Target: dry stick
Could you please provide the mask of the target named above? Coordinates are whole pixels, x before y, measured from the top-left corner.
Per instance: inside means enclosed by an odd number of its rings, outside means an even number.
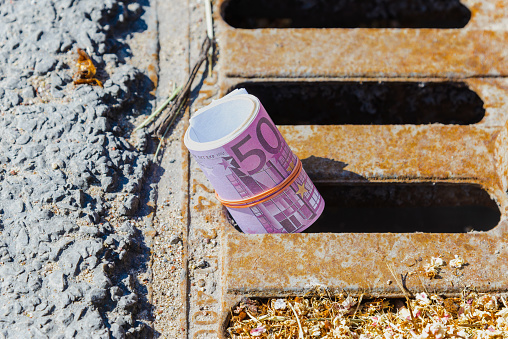
[[[387,266],[394,279],[395,279],[396,283],[403,293],[405,297],[407,302],[408,308],[411,318],[415,330],[417,330],[417,327],[410,302],[410,300],[406,290],[402,284],[398,279],[394,272],[393,268],[387,262],[386,264]]]
[[[508,307],[508,306],[503,296],[501,296],[501,298],[502,302],[505,307]]]
[[[172,92],[167,100],[162,103],[155,111],[138,126],[133,130],[136,131],[144,127],[145,127],[166,108],[169,103],[174,100],[174,99],[178,94],[182,88],[180,85],[177,89],[175,85],[174,84]]]
[[[164,143],[166,135],[174,121],[176,117],[176,114],[174,114],[172,119],[166,130],[163,135],[159,140],[159,143],[156,151],[154,155],[154,159],[156,160],[159,152],[163,143]],[[183,102],[182,104],[177,110],[177,112],[181,109],[184,104]]]
[[[202,64],[207,58],[207,53],[211,45],[211,40],[206,36],[201,49],[199,57],[192,70],[182,90],[172,105],[170,109],[159,118],[156,122],[153,128],[152,132],[155,132],[155,136],[159,138],[164,137],[166,131],[171,127],[177,116],[187,99],[190,92],[190,89],[193,81],[196,76],[199,69]]]
[[[252,319],[250,320],[254,320],[256,323],[260,323],[260,321],[246,310],[247,311],[245,311],[247,315]]]
[[[299,330],[299,339],[304,339],[304,335],[302,327],[299,319],[297,314],[295,310],[291,304],[290,301],[288,304],[292,310],[295,316],[296,320],[298,324]]]
[[[212,13],[212,9],[211,0],[205,0],[205,13],[207,28],[207,34],[208,38],[212,41],[214,40],[213,31]],[[213,49],[213,45],[212,48],[208,53],[209,71],[209,75],[211,78],[212,72],[212,63]]]
[[[358,301],[358,302],[357,306],[353,315],[353,319],[356,315],[356,314],[358,311],[360,307],[361,303],[363,299],[364,293],[362,293]]]

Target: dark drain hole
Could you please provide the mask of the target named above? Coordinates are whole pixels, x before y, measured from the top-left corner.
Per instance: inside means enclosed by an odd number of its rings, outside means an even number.
[[[236,28],[254,29],[259,28],[444,28],[462,28],[468,23],[471,17],[471,11],[457,0],[337,0],[333,1],[319,0],[301,0],[297,1],[289,0],[231,0],[224,2],[222,9],[222,16],[227,23]]]
[[[427,124],[433,123],[467,125],[476,123],[482,120],[485,114],[482,101],[478,95],[462,83],[452,82],[430,82],[424,83],[402,82],[284,82],[248,82],[239,84],[235,88],[244,88],[250,93],[258,97],[276,125],[339,125],[343,124],[358,125]]]
[[[315,184],[327,204],[320,219],[304,232],[309,233],[331,232],[336,233],[384,233],[388,232],[395,233],[424,232],[429,233],[460,233],[474,230],[479,231],[487,231],[495,227],[500,219],[500,212],[498,206],[480,186],[476,185],[452,184],[384,184],[368,183],[364,184]]]

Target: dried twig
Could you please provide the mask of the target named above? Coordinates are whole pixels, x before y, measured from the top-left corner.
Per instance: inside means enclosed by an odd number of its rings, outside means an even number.
[[[154,159],[156,160],[159,152],[162,146],[165,141],[166,134],[167,134],[173,122],[176,117],[176,114],[175,114],[170,122],[163,135],[160,139],[159,137],[159,142],[158,146],[154,155]],[[184,106],[185,102],[183,102],[179,108],[176,110],[178,111]]]
[[[183,88],[171,106],[169,110],[159,117],[151,129],[150,132],[159,138],[163,138],[169,128],[171,127],[177,116],[184,106],[188,98],[193,80],[196,76],[199,69],[203,62],[207,59],[207,55],[212,43],[208,36],[206,36],[202,46],[200,54]]]
[[[207,34],[208,38],[212,41],[214,40],[213,28],[212,15],[212,9],[211,0],[205,0],[205,13],[207,28]],[[208,53],[208,62],[209,66],[208,70],[209,72],[209,76],[211,76],[212,70],[213,45],[213,43]]]
[[[179,86],[177,89],[175,85],[174,84],[172,92],[167,100],[166,100],[148,117],[139,125],[133,130],[136,131],[147,126],[149,123],[163,111],[171,101],[173,101],[178,94],[181,90],[183,86]]]
[[[364,294],[362,293],[359,298],[358,303],[357,301],[357,306],[354,312],[353,317],[353,319],[356,315],[361,305],[361,303],[363,299]]]
[[[304,339],[304,335],[300,320],[299,319],[297,314],[294,308],[291,304],[292,303],[288,303],[288,304],[293,312],[295,316],[296,320],[298,324],[299,330],[299,339]]]
[[[412,322],[415,330],[417,329],[417,326],[416,321],[414,317],[413,312],[410,301],[410,296],[408,292],[403,283],[404,282],[399,281],[399,280],[395,274],[395,273],[392,266],[387,263],[386,264],[396,283],[403,293],[406,299],[406,301]]]

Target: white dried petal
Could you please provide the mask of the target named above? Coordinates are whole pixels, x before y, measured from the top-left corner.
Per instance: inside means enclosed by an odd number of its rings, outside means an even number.
[[[462,258],[457,255],[454,255],[455,258],[450,261],[450,267],[454,268],[458,268],[458,269],[462,268],[465,264],[465,262]]]
[[[348,326],[344,325],[340,325],[337,327],[333,328],[332,333],[334,335],[337,337],[341,338],[346,335],[350,336],[352,334]]]
[[[392,330],[390,329],[383,331],[384,338],[387,339],[394,339]]]
[[[435,324],[427,324],[427,325],[422,332],[422,338],[428,338],[441,339],[445,338],[446,334],[446,326],[443,325],[438,323],[433,323]]]
[[[297,301],[294,305],[294,308],[297,314],[300,315],[306,315],[308,312],[308,308],[305,304],[298,302]]]
[[[425,273],[428,277],[433,278],[437,275],[438,275],[440,270],[443,265],[444,267],[444,260],[439,257],[431,257],[430,263],[426,264],[424,267]]]
[[[321,335],[321,329],[319,325],[315,325],[310,328],[310,332],[311,336],[316,337],[320,337]]]
[[[411,319],[411,315],[408,309],[404,307],[398,311],[398,315],[401,319],[405,320],[409,320]]]
[[[332,323],[334,327],[345,326],[346,322],[346,319],[341,316],[336,316],[332,321]]]
[[[444,266],[444,262],[442,258],[438,257],[432,257],[431,260],[431,265],[435,267],[439,267]]]
[[[342,303],[341,305],[346,309],[348,310],[355,306],[357,302],[356,299],[350,296],[348,296]]]
[[[260,326],[256,328],[255,328],[250,331],[250,335],[254,336],[255,337],[261,336],[265,331],[266,333],[266,328],[264,326]]]
[[[496,321],[497,327],[499,328],[503,328],[508,326],[508,324],[507,319],[506,319],[503,317],[499,317]]]
[[[273,308],[277,310],[285,310],[287,308],[287,304],[285,300],[283,299],[277,299],[273,304]]]
[[[433,301],[437,304],[442,305],[444,301],[444,299],[443,298],[439,296],[434,294],[435,295],[431,295],[430,298]]]
[[[425,292],[421,292],[423,293],[417,293],[415,297],[419,304],[424,305],[429,305],[431,304],[431,300],[430,300]]]

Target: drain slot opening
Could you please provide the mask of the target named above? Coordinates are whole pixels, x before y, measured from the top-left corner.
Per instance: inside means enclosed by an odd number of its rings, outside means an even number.
[[[463,125],[474,124],[482,120],[485,114],[481,98],[463,83],[457,82],[430,82],[424,83],[404,82],[286,82],[247,82],[239,84],[233,88],[245,88],[250,93],[258,97],[276,125],[367,125],[374,124],[383,125],[406,124],[430,124],[434,123]]]
[[[261,28],[439,28],[443,29],[452,28],[462,28],[468,23],[471,17],[471,11],[457,0],[361,0],[322,1],[314,0],[297,1],[285,0],[260,0],[256,1],[246,0],[231,0],[223,3],[222,10],[222,16],[227,23],[236,28],[256,29]]]
[[[324,232],[341,233],[406,233],[415,232],[438,233],[461,233],[473,230],[480,231],[487,231],[495,227],[500,219],[500,212],[497,205],[479,185],[467,184],[400,184],[392,183],[380,184],[376,183],[356,184],[325,184],[315,183],[326,203],[325,210],[317,222],[307,229],[305,233],[320,233]]]

